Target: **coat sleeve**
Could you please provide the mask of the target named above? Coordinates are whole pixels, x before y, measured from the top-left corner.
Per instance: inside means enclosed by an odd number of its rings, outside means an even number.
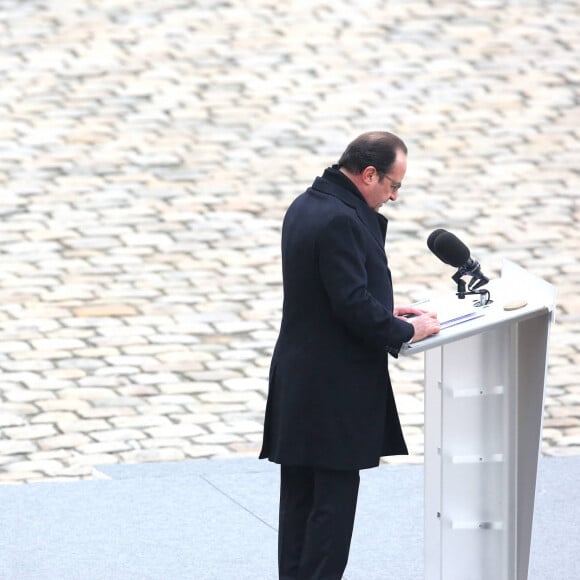
[[[375,347],[384,349],[396,355],[404,342],[410,340],[414,332],[412,325],[394,316],[390,307],[369,292],[367,266],[367,233],[363,230],[363,226],[347,215],[341,215],[330,220],[320,233],[318,244],[319,269],[323,285],[329,298],[334,315],[343,322],[350,332],[365,342]],[[375,267],[384,267],[385,291],[392,305],[392,292],[386,259],[384,263]]]

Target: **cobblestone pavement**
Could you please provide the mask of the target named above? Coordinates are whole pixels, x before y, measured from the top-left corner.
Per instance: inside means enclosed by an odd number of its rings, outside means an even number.
[[[430,291],[452,290],[451,272],[428,252],[424,241],[432,228],[447,227],[463,238],[493,277],[505,257],[558,285],[558,313],[552,335],[543,447],[547,455],[580,454],[580,263],[580,92],[579,10],[576,0],[433,0],[333,2],[314,0],[223,0],[0,0],[0,342],[1,393],[0,482],[90,478],[97,464],[256,454],[260,443],[269,361],[280,318],[281,294],[279,235],[284,208],[327,166],[335,162],[346,143],[363,130],[389,129],[405,137],[410,149],[409,170],[399,202],[383,209],[391,221],[388,249],[400,304],[416,300]],[[392,361],[397,398],[411,452],[403,461],[422,461],[422,356]]]

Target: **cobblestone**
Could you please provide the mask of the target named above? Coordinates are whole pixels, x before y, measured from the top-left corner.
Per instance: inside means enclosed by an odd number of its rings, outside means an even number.
[[[505,257],[558,286],[558,308],[551,341],[542,450],[548,455],[580,454],[580,400],[580,284],[579,63],[577,36],[580,20],[576,1],[460,2],[363,0],[356,14],[346,2],[249,0],[242,9],[234,3],[116,0],[104,2],[3,2],[0,113],[0,483],[90,478],[99,464],[258,454],[270,358],[279,326],[281,306],[280,227],[286,207],[325,167],[335,162],[348,140],[363,131],[382,127],[402,135],[410,146],[409,170],[398,202],[383,209],[390,220],[388,250],[399,304],[450,289],[449,273],[426,249],[425,238],[437,226],[452,229],[469,244],[489,275],[496,276]],[[423,360],[414,357],[392,360],[390,366],[411,455],[391,461],[421,463],[423,450]]]

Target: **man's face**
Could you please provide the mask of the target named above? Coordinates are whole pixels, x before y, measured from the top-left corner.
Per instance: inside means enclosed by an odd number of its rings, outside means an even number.
[[[405,154],[399,150],[394,163],[390,170],[381,178],[379,174],[376,170],[370,171],[368,176],[369,182],[365,194],[365,198],[369,206],[376,211],[384,204],[391,200],[394,201],[398,198],[398,192],[405,174],[407,162]]]

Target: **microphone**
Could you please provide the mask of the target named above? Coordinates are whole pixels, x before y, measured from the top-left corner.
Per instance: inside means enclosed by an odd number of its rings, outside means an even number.
[[[440,234],[445,233],[449,233],[444,229],[435,229],[429,236],[427,240],[427,245],[429,249],[433,252],[434,252],[434,245],[435,241],[439,236]]]
[[[469,290],[473,291],[488,283],[489,279],[481,271],[480,263],[470,257],[470,250],[462,241],[453,234],[443,229],[437,229],[430,234],[427,240],[427,246],[441,261],[459,269],[454,278],[455,279],[465,275],[470,275],[473,279],[469,284]]]

